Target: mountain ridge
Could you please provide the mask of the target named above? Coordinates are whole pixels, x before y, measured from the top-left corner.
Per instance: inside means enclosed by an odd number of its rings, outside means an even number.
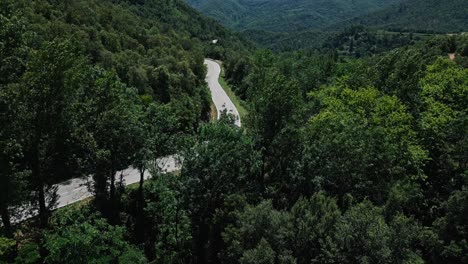
[[[339,23],[329,28],[331,30],[335,30],[338,28],[343,28],[351,24],[358,24],[371,27],[397,31],[408,31],[431,32],[445,33],[450,32],[459,32],[468,31],[468,1],[460,0],[447,0],[443,1],[433,0],[407,0],[389,6],[384,9]]]
[[[310,1],[304,0],[287,1],[279,0],[229,0],[221,2],[217,0],[186,0],[190,5],[199,10],[206,15],[214,18],[226,26],[238,30],[260,30],[280,32],[283,31],[297,31],[323,28],[348,19],[351,17],[357,17],[364,14],[381,9],[393,3],[399,2],[401,0],[356,0],[352,1],[336,0],[331,1],[319,0]]]

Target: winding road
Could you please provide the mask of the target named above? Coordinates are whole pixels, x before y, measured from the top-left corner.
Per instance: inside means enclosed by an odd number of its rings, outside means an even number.
[[[218,111],[218,120],[220,117],[222,111],[227,110],[227,112],[233,114],[236,118],[236,125],[240,127],[241,123],[238,111],[233,103],[221,86],[218,81],[221,71],[220,65],[216,62],[209,59],[205,59],[204,64],[207,65],[207,72],[206,81],[211,91],[213,101]],[[89,190],[88,186],[92,183],[92,178],[91,176],[87,178],[76,178],[56,185],[58,198],[56,208],[60,208],[72,204],[90,197],[93,195]],[[181,165],[176,155],[158,159],[157,162],[158,166],[163,173],[170,173],[181,169]],[[131,167],[125,170],[117,172],[116,177],[119,181],[122,176],[123,184],[128,185],[139,182],[140,176],[138,169]],[[12,220],[15,222],[20,222],[32,217],[38,213],[31,213],[30,210],[23,210],[18,218]],[[145,180],[152,176],[147,172],[145,174]],[[25,206],[26,209],[30,206]]]
[[[239,113],[237,109],[231,100],[222,87],[219,82],[219,77],[221,72],[221,68],[219,64],[215,61],[209,59],[205,59],[205,65],[207,65],[208,73],[207,71],[206,81],[208,84],[211,91],[213,101],[217,109],[217,113],[218,119],[221,117],[221,113],[225,110],[229,113],[234,115],[236,119],[235,124],[239,127],[241,127],[241,122]]]

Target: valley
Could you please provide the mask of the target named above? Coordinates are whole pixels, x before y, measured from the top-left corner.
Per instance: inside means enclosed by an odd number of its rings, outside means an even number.
[[[467,2],[462,0],[437,1],[405,0],[88,0],[0,0],[0,263],[29,264],[135,263],[192,264],[245,264],[468,263],[468,206],[468,67]]]

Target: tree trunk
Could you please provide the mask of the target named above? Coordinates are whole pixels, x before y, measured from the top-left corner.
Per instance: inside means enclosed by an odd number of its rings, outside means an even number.
[[[94,191],[95,197],[94,202],[99,211],[103,213],[105,212],[105,206],[107,198],[107,174],[100,172],[96,171],[94,175],[93,174],[94,186]]]
[[[39,198],[38,196],[39,207],[40,226],[44,228],[47,227],[48,223],[48,212],[45,199],[45,195],[44,186],[42,182],[42,180],[38,186],[38,192]]]
[[[8,209],[6,205],[2,205],[1,209],[0,207],[2,221],[4,229],[5,236],[8,238],[12,238],[12,233],[11,226],[10,215]]]
[[[116,197],[115,193],[116,191],[115,184],[115,173],[113,169],[110,173],[110,198],[111,202],[115,201],[115,195]]]
[[[199,222],[194,225],[198,225],[197,232],[197,239],[193,240],[195,252],[195,263],[208,263],[207,256],[207,250],[206,246],[208,242],[208,232],[209,230],[207,224],[206,224],[202,221]]]
[[[139,195],[140,193],[142,198],[143,191],[144,177],[145,169],[140,169],[139,172],[140,170],[140,174],[139,189]]]
[[[151,235],[149,235],[147,240],[145,242],[144,248],[146,257],[150,262],[156,259],[155,240],[153,233],[153,231],[152,226],[150,226],[148,227],[151,233]]]
[[[104,158],[96,160],[96,168],[94,172],[93,178],[94,182],[94,189],[95,197],[94,202],[99,211],[105,215],[107,215],[108,207],[107,209],[108,197],[108,185],[109,169],[108,160]]]
[[[145,241],[145,226],[144,206],[145,208],[144,201],[143,185],[144,183],[144,169],[140,169],[140,179],[138,192],[137,203],[136,213],[135,230],[135,237],[138,244],[146,242]]]
[[[117,224],[118,220],[117,219],[118,217],[116,196],[115,177],[116,173],[113,169],[110,173],[110,183],[109,210],[109,222],[112,224]]]
[[[44,187],[44,181],[43,181],[40,169],[39,150],[39,145],[38,140],[35,140],[32,151],[32,162],[31,171],[33,184],[34,184],[38,193],[39,213],[40,222],[40,226],[43,228],[47,227],[48,223],[48,213],[46,203]]]

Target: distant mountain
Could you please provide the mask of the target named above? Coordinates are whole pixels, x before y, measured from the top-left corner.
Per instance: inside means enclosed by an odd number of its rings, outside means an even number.
[[[278,32],[286,32],[319,29],[372,12],[382,9],[401,0],[185,0],[191,5],[205,14],[214,18],[229,27],[239,30],[260,30]]]
[[[392,5],[382,10],[341,23],[336,27],[331,27],[334,29],[341,27],[346,27],[351,24],[360,24],[377,28],[381,28],[396,31],[450,32],[464,32],[468,31],[468,0],[408,0]]]

